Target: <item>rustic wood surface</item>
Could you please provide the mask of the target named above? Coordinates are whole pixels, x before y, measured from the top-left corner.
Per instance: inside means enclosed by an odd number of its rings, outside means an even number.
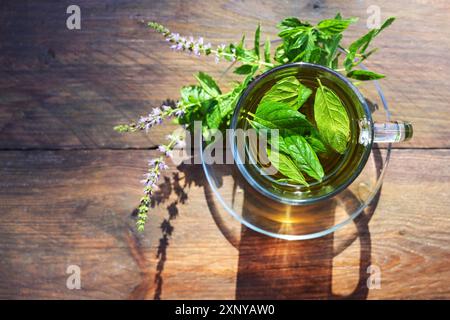
[[[311,241],[289,242],[272,239],[243,228],[212,205],[213,196],[198,165],[173,167],[166,173],[145,233],[139,236],[134,230],[134,210],[139,201],[142,187],[139,181],[148,161],[156,152],[155,147],[174,126],[170,125],[154,129],[150,134],[120,135],[111,130],[114,125],[132,120],[164,101],[176,99],[179,87],[193,81],[192,74],[200,69],[219,77],[226,66],[217,67],[212,59],[196,58],[170,51],[165,41],[139,23],[140,19],[160,21],[172,29],[190,35],[202,35],[213,43],[236,41],[243,31],[250,35],[260,20],[267,35],[275,39],[277,21],[289,14],[316,21],[341,11],[345,16],[359,16],[362,20],[347,33],[350,39],[365,31],[366,10],[372,1],[104,1],[80,0],[82,29],[72,32],[65,27],[67,1],[1,1],[0,11],[0,299],[46,298],[81,299],[147,299],[348,298],[371,299],[450,298],[450,113],[448,109],[450,74],[450,2],[442,0],[377,1],[383,18],[394,15],[399,19],[375,41],[381,50],[371,58],[370,67],[389,76],[381,82],[394,118],[413,121],[415,132],[414,140],[395,147],[381,192],[362,217],[333,235]],[[82,290],[66,289],[68,265],[80,265],[82,272]],[[368,290],[366,268],[372,264],[381,268],[381,288]]]

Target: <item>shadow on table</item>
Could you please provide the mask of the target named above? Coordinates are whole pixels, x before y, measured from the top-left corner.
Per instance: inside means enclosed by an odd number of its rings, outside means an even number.
[[[342,298],[349,299],[365,299],[368,293],[367,282],[369,275],[367,269],[371,263],[371,241],[368,223],[375,210],[379,197],[379,192],[369,209],[353,221],[356,227],[356,234],[348,238],[340,247],[336,248],[334,234],[311,240],[289,241],[271,238],[244,227],[242,229],[239,247],[239,257],[236,290],[236,299],[338,299]],[[333,259],[355,241],[358,237],[360,244],[359,267],[359,278],[356,287],[352,293],[344,297],[334,295],[332,289]]]
[[[205,192],[209,208],[218,227],[231,244],[239,250],[239,254],[236,289],[236,299],[365,299],[368,294],[367,282],[370,276],[367,269],[371,264],[371,240],[368,224],[377,206],[380,196],[381,188],[368,207],[353,221],[355,228],[345,227],[336,233],[311,240],[289,241],[269,237],[242,226],[240,235],[236,236],[226,225],[222,216],[224,211],[215,204],[211,191]],[[358,280],[354,290],[346,296],[340,296],[333,293],[333,259],[343,252],[358,239],[359,241],[359,265]],[[251,220],[253,215],[258,214],[270,205],[253,193],[247,187],[243,185],[244,195],[244,210],[242,214],[246,220]],[[327,212],[324,217],[319,219],[320,227],[325,229],[334,225],[334,210],[336,206],[336,201],[330,201],[320,213]],[[377,173],[381,172],[383,165],[383,158],[379,149],[374,149],[373,154]],[[347,202],[358,201],[355,195],[347,189],[339,197]],[[314,212],[306,214],[313,216]],[[342,230],[347,230],[343,235]]]
[[[166,177],[159,192],[154,195],[152,206],[166,205],[167,214],[160,226],[161,234],[156,254],[157,262],[156,267],[150,268],[141,249],[139,238],[134,232],[130,232],[128,242],[133,256],[141,271],[141,281],[128,296],[133,299],[161,299],[164,280],[164,267],[168,258],[167,251],[175,229],[172,223],[178,215],[178,205],[183,204],[188,198],[187,191],[191,185],[203,186],[209,211],[222,234],[239,252],[236,286],[236,299],[365,299],[368,294],[367,281],[370,275],[367,270],[371,263],[371,240],[368,224],[377,206],[380,195],[380,190],[370,204],[354,221],[355,231],[337,241],[335,234],[311,240],[289,241],[268,237],[242,226],[240,232],[232,231],[225,223],[229,215],[217,205],[213,194],[206,180],[201,165],[183,165],[178,166],[179,171],[170,177]],[[338,296],[333,293],[332,286],[333,259],[347,248],[358,239],[360,247],[358,281],[353,292],[345,296]],[[382,168],[382,157],[379,149],[374,149],[375,162],[378,168]],[[351,192],[344,191],[347,199],[356,198]],[[243,195],[246,202],[250,198]],[[246,209],[252,205],[244,205]],[[328,208],[332,213],[334,208]]]

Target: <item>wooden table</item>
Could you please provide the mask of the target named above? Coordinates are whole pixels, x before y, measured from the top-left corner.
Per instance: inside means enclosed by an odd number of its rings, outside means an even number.
[[[121,135],[112,131],[114,125],[132,120],[168,99],[177,99],[179,87],[193,82],[192,74],[201,69],[218,77],[223,68],[217,68],[212,59],[196,58],[170,51],[161,37],[140,25],[139,20],[156,20],[183,34],[202,35],[214,44],[238,40],[242,32],[252,34],[258,21],[262,22],[265,34],[276,37],[275,23],[291,14],[314,22],[339,12],[362,19],[347,33],[350,40],[365,31],[366,9],[373,1],[267,1],[106,1],[78,0],[81,9],[81,30],[67,30],[66,23],[68,1],[1,1],[0,9],[0,299],[47,298],[81,299],[116,298],[154,299],[317,298],[401,299],[408,298],[450,298],[450,63],[450,3],[443,0],[377,1],[383,18],[394,15],[399,19],[374,42],[381,50],[371,58],[369,66],[389,75],[382,83],[394,118],[413,121],[415,132],[413,141],[395,147],[382,189],[370,217],[366,214],[342,231],[357,236],[336,253],[340,233],[311,241],[289,242],[267,238],[229,222],[235,232],[223,232],[207,204],[212,195],[199,166],[173,168],[167,173],[144,235],[134,232],[133,212],[140,199],[142,186],[139,182],[149,159],[157,153],[155,147],[174,126],[158,127],[149,134]],[[71,264],[81,267],[81,290],[70,290],[66,287],[67,269]],[[370,264],[381,268],[381,288],[368,290],[366,283]]]

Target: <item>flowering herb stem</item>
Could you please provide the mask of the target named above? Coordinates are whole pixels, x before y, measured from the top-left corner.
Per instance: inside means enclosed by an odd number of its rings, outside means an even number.
[[[196,76],[197,84],[181,88],[179,101],[173,106],[162,105],[133,123],[116,126],[115,130],[119,132],[134,132],[144,130],[148,132],[153,126],[163,123],[164,119],[174,118],[187,129],[192,130],[196,121],[202,121],[202,133],[207,140],[208,131],[226,128],[229,124],[232,113],[240,96],[250,82],[259,72],[266,71],[278,65],[299,61],[323,65],[345,74],[348,78],[360,81],[379,79],[384,76],[367,70],[355,70],[353,69],[377,50],[367,50],[370,43],[379,33],[393,22],[395,18],[389,18],[377,29],[373,29],[355,41],[346,49],[341,44],[342,34],[356,19],[345,19],[338,13],[334,18],[321,21],[315,26],[307,22],[294,17],[289,17],[281,21],[277,26],[280,31],[278,35],[281,39],[280,45],[275,49],[275,53],[271,56],[270,42],[267,38],[264,47],[264,52],[261,52],[261,29],[259,25],[255,32],[253,49],[245,49],[244,38],[237,44],[221,44],[213,48],[211,43],[206,43],[202,37],[184,37],[155,22],[149,22],[147,26],[164,36],[173,50],[190,53],[199,56],[214,56],[217,64],[222,59],[229,62],[240,62],[234,73],[244,76],[242,82],[236,82],[229,92],[223,93],[212,77],[200,71]],[[184,147],[184,141],[180,135],[174,133],[168,136],[169,142],[158,147],[162,155],[150,161],[148,170],[143,181],[144,185],[144,194],[139,205],[136,225],[139,231],[143,231],[147,220],[151,197],[157,189],[157,185],[161,172],[168,168],[164,161],[166,157],[171,157],[174,149]],[[345,53],[345,57],[340,62],[338,49]],[[248,113],[248,121],[254,121],[255,115]]]

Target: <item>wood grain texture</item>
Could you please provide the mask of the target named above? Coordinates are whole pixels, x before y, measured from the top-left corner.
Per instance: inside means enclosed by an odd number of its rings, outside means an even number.
[[[0,153],[2,168],[0,172],[0,254],[0,298],[137,298],[188,299],[281,298],[286,299],[309,298],[450,298],[450,271],[447,267],[450,260],[449,233],[450,168],[444,163],[450,156],[449,150],[394,150],[379,200],[355,223],[330,236],[310,241],[289,242],[269,238],[241,228],[239,224],[222,212],[220,224],[211,207],[211,192],[208,188],[199,165],[187,165],[168,171],[163,180],[146,231],[140,236],[135,234],[133,211],[139,200],[141,187],[137,182],[145,169],[146,161],[155,151],[4,151]],[[82,271],[82,290],[66,289],[66,268],[72,264],[80,266]],[[368,290],[366,284],[368,276],[366,269],[371,263],[379,266],[382,273],[381,289]]]
[[[367,66],[389,76],[381,82],[394,118],[413,121],[415,135],[412,141],[395,147],[381,192],[372,205],[358,220],[332,235],[311,241],[289,242],[271,239],[243,228],[216,205],[199,166],[171,166],[162,181],[146,231],[141,236],[134,232],[134,213],[143,188],[139,182],[146,169],[147,160],[157,153],[153,150],[135,150],[153,148],[175,127],[170,124],[156,128],[148,134],[120,135],[111,130],[114,125],[133,120],[168,99],[176,100],[180,86],[193,82],[193,72],[205,71],[220,79],[221,85],[227,86],[227,79],[220,77],[226,65],[215,66],[213,59],[198,58],[169,51],[165,41],[139,23],[140,19],[160,21],[175,31],[204,37],[215,44],[238,40],[243,32],[250,36],[259,20],[272,40],[276,34],[275,24],[284,17],[292,15],[315,21],[332,16],[338,11],[362,19],[347,33],[350,40],[365,32],[366,9],[372,1],[284,1],[280,4],[268,1],[184,1],[78,0],[82,13],[82,30],[70,31],[65,27],[66,9],[71,1],[0,1],[0,299],[48,298],[79,299],[230,299],[267,298],[290,299],[308,298],[329,299],[356,298],[361,299],[450,298],[450,216],[450,114],[448,110],[450,73],[450,2],[441,0],[377,1],[383,18],[394,15],[399,19],[374,42],[380,49]],[[80,265],[82,272],[82,290],[69,290],[66,286],[68,265]],[[369,290],[367,267],[373,264],[381,268],[381,289]]]
[[[2,110],[0,117],[0,147],[11,149],[34,148],[99,148],[154,147],[170,129],[166,126],[154,129],[150,135],[125,136],[112,131],[114,125],[136,119],[167,99],[177,99],[179,87],[193,82],[192,74],[199,70],[208,71],[218,78],[227,65],[221,64],[218,69],[211,58],[198,58],[170,51],[166,42],[157,34],[141,26],[140,20],[156,20],[166,24],[173,30],[189,35],[202,35],[214,44],[239,40],[242,33],[252,34],[258,21],[262,22],[265,32],[272,39],[276,38],[275,24],[285,16],[294,15],[314,21],[331,16],[340,10],[344,15],[362,17],[357,25],[348,31],[348,42],[366,31],[366,8],[374,3],[367,1],[285,1],[281,6],[275,2],[245,1],[93,1],[78,1],[82,11],[82,30],[70,31],[65,26],[67,0],[56,3],[52,1],[2,1],[0,13],[0,103]],[[381,50],[369,60],[368,66],[389,76],[381,82],[395,119],[412,121],[415,129],[414,141],[396,147],[445,148],[450,147],[450,114],[447,107],[450,96],[447,85],[450,81],[450,65],[448,61],[450,49],[450,4],[446,1],[423,0],[419,1],[377,1],[383,19],[394,14],[399,19],[374,42]],[[221,85],[228,85],[224,78]]]

